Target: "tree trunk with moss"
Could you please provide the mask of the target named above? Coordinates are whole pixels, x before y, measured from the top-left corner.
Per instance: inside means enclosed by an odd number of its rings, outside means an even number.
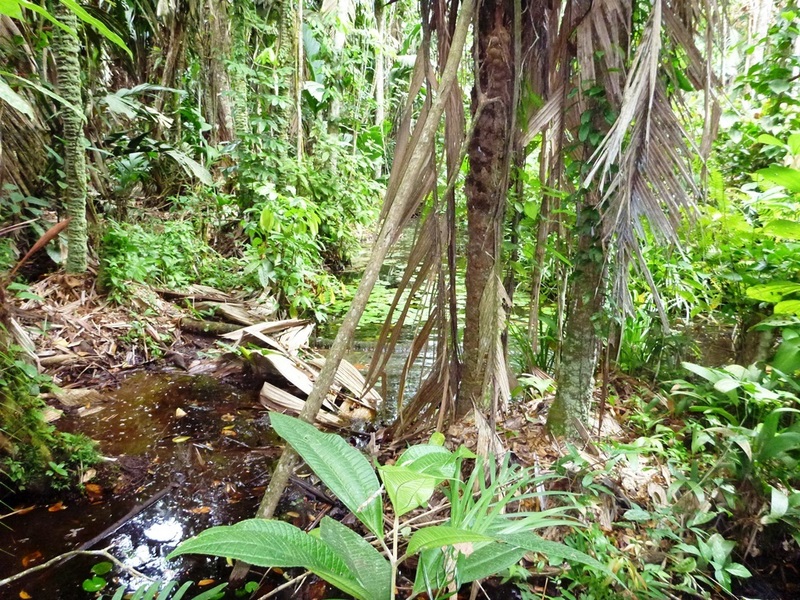
[[[476,121],[468,149],[470,169],[466,182],[468,225],[465,328],[462,378],[456,406],[456,416],[463,416],[474,406],[487,408],[492,392],[485,385],[490,356],[496,335],[496,319],[481,318],[481,315],[496,314],[498,308],[485,303],[496,304],[498,296],[485,293],[492,277],[496,277],[509,178],[510,152],[514,106],[513,2],[509,0],[486,0],[480,5],[477,26],[477,75],[472,101],[473,115]]]
[[[581,193],[585,200],[579,200],[577,225],[578,245],[573,261],[573,271],[569,284],[564,335],[560,348],[560,360],[556,376],[557,393],[548,415],[547,428],[553,435],[565,437],[574,441],[586,440],[597,364],[599,342],[598,319],[602,313],[605,296],[605,282],[604,251],[600,234],[599,218],[596,206],[597,193]]]
[[[88,243],[86,213],[87,177],[82,115],[64,106],[61,113],[63,130],[65,187],[63,191],[63,203],[67,213],[71,219],[67,230],[68,246],[66,270],[71,273],[82,273],[86,271],[87,263],[87,247]],[[55,27],[54,31],[53,50],[57,67],[57,78],[59,93],[69,104],[79,109],[83,106],[81,96],[81,74],[79,60],[80,44],[79,39]],[[54,15],[72,30],[77,31],[77,19],[74,13],[59,3]]]

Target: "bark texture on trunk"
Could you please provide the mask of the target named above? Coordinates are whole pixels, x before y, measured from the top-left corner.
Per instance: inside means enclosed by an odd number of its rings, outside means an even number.
[[[87,176],[82,115],[67,108],[62,108],[62,118],[64,149],[64,169],[66,186],[63,192],[63,201],[67,214],[71,219],[67,230],[68,246],[66,270],[71,273],[82,273],[86,271],[88,246],[86,212]],[[78,39],[56,27],[53,41],[57,67],[57,80],[60,95],[71,105],[80,109],[83,105],[81,95],[81,75],[79,59],[80,43]],[[78,26],[75,14],[60,3],[55,12],[56,17],[73,30],[77,30]]]
[[[487,407],[491,393],[485,384],[490,349],[497,331],[486,331],[488,319],[481,320],[481,305],[484,300],[491,301],[485,293],[490,277],[497,277],[496,264],[500,257],[499,253],[509,177],[509,139],[512,134],[514,85],[513,2],[508,0],[486,0],[480,5],[476,36],[478,77],[473,91],[472,106],[473,116],[476,120],[468,150],[470,169],[466,182],[468,221],[466,284],[466,304],[462,379],[456,406],[456,416],[463,416],[474,406]],[[487,315],[492,307],[485,307],[484,311]]]
[[[225,61],[231,58],[230,20],[226,3],[219,0],[207,0],[203,5],[203,13],[198,24],[199,45],[203,70],[203,116],[212,127],[210,134],[210,142],[214,145],[234,139],[233,111],[231,104],[231,85]]]
[[[597,366],[599,340],[597,319],[602,313],[605,296],[605,281],[604,257],[596,202],[590,197],[588,201],[580,202],[577,226],[578,248],[573,261],[574,268],[569,282],[564,333],[560,350],[560,358],[556,376],[557,393],[548,415],[547,428],[555,436],[562,436],[575,441],[586,440],[590,410],[594,387],[594,376]]]

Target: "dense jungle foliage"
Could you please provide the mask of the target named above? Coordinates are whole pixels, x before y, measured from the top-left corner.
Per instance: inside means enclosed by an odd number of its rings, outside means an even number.
[[[474,411],[497,441],[490,453],[500,454],[512,433],[493,431],[498,413],[533,400],[544,403],[548,431],[562,443],[563,454],[545,477],[532,464],[482,457],[434,438],[375,468],[343,441],[310,432],[303,439],[278,416],[272,425],[354,515],[375,545],[327,516],[314,536],[269,519],[210,530],[175,551],[210,553],[269,567],[304,567],[357,599],[395,598],[400,577],[410,577],[414,592],[440,598],[463,585],[498,574],[532,599],[531,575],[552,569],[550,597],[592,598],[762,597],[745,582],[754,573],[768,579],[772,562],[800,560],[800,8],[792,1],[722,4],[672,0],[579,2],[430,2],[118,0],[39,2],[0,1],[0,384],[0,485],[13,492],[80,487],[84,471],[100,457],[91,440],[59,431],[46,422],[42,393],[58,386],[41,370],[31,335],[21,334],[19,305],[38,298],[30,286],[55,272],[96,287],[110,304],[129,310],[131,325],[121,343],[144,345],[157,358],[171,342],[152,335],[134,299],[141,288],[184,290],[200,284],[259,302],[277,318],[302,317],[341,331],[329,361],[352,340],[348,322],[379,333],[367,379],[375,383],[397,343],[436,347],[436,361],[398,406],[396,438],[419,440]],[[656,464],[668,485],[652,487],[648,504],[628,503],[614,483],[621,473],[646,471]],[[427,504],[434,493],[446,498],[445,521],[429,527],[398,518]],[[407,264],[381,272],[388,250],[402,236],[407,242]],[[617,440],[600,433],[604,413],[616,416],[626,434]],[[596,507],[611,502],[622,506],[609,523],[594,518]],[[562,527],[558,543],[532,534],[532,530]],[[252,551],[240,549],[264,536],[281,541]],[[349,456],[349,466],[326,463],[325,456]],[[412,575],[400,568],[409,556],[417,557]]]

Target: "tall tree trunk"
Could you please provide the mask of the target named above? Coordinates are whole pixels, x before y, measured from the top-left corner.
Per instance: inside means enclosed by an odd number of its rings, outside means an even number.
[[[590,410],[594,387],[594,376],[597,366],[599,341],[597,317],[601,314],[605,296],[604,250],[600,236],[599,216],[596,208],[598,199],[596,192],[580,193],[586,199],[579,199],[577,225],[578,247],[573,260],[573,270],[569,283],[564,334],[560,349],[560,358],[556,375],[557,393],[548,415],[547,428],[553,435],[566,437],[573,440],[586,440]]]
[[[513,26],[514,4],[511,0],[484,0],[479,9],[476,38],[477,52],[477,72],[472,102],[473,117],[476,121],[468,149],[470,169],[465,188],[467,198],[468,222],[465,329],[462,379],[456,406],[456,416],[463,416],[474,406],[488,408],[491,391],[485,383],[490,354],[496,335],[496,319],[481,319],[481,315],[496,314],[497,306],[486,306],[485,302],[497,303],[498,298],[485,293],[491,277],[496,277],[509,178],[510,141],[514,112],[514,67]]]
[[[385,10],[383,0],[374,0],[374,15],[376,22],[377,42],[374,47],[375,71],[374,69],[375,101],[376,106],[375,115],[375,123],[378,128],[382,127],[385,117],[385,60],[383,52],[385,25]],[[377,164],[374,175],[376,179],[382,177],[382,164]]]
[[[67,214],[71,219],[67,230],[68,248],[66,270],[71,273],[82,273],[86,271],[88,243],[86,213],[87,177],[82,115],[68,108],[63,108],[62,117],[64,148],[64,169],[66,186],[63,191],[63,201]],[[57,28],[54,31],[53,48],[57,70],[57,80],[60,95],[71,105],[79,109],[83,106],[81,95],[81,76],[79,60],[80,44],[79,39]],[[73,31],[77,31],[78,26],[75,14],[59,2],[54,15]]]
[[[201,53],[201,61],[203,69],[203,116],[212,127],[209,140],[213,144],[234,140],[233,111],[231,105],[231,85],[227,70],[226,61],[231,58],[230,22],[226,2],[219,0],[206,0],[203,4],[203,8],[198,25],[198,31]]]

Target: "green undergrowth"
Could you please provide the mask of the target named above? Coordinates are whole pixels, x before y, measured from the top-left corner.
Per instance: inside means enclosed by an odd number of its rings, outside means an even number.
[[[128,283],[133,282],[177,289],[181,289],[193,284],[201,284],[225,291],[254,283],[242,275],[246,262],[240,257],[224,257],[211,247],[192,222],[181,220],[167,221],[150,221],[135,224],[110,221],[103,239],[101,254],[100,281],[111,299],[120,302],[126,298]]]
[[[40,397],[40,392],[53,386],[51,378],[39,374],[35,366],[25,360],[22,349],[12,346],[0,353],[0,495],[27,491],[39,494],[77,488],[86,470],[98,461],[99,455],[93,441],[82,435],[59,431],[45,420],[46,405]]]

